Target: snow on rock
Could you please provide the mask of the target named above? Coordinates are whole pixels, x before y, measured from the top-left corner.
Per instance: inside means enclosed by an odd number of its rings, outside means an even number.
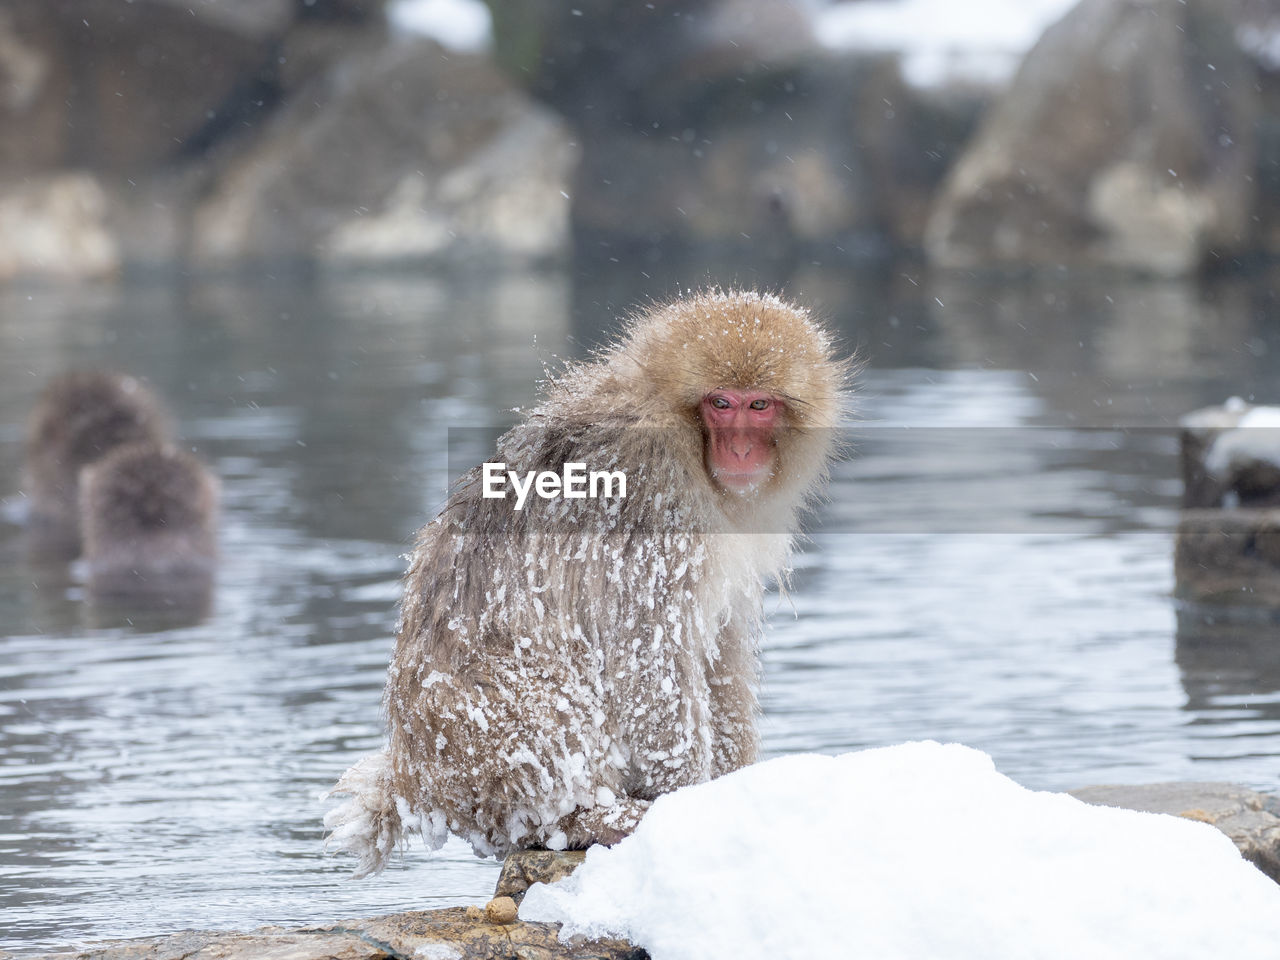
[[[837,49],[901,52],[905,78],[919,87],[936,87],[959,79],[998,86],[1009,80],[1022,57],[1049,26],[1075,4],[1076,0],[984,0],[980,3],[958,3],[953,0],[867,0],[832,4],[815,15],[815,33],[824,45]]]
[[[1253,406],[1240,416],[1234,429],[1224,430],[1211,445],[1205,457],[1205,468],[1216,477],[1226,477],[1236,470],[1254,463],[1266,463],[1280,466],[1280,406]]]
[[[563,922],[562,935],[621,936],[647,949],[655,960],[806,958],[839,955],[892,960],[1081,960],[1274,955],[1280,936],[1280,888],[1242,858],[1228,838],[1206,823],[1084,803],[1064,794],[1030,791],[997,772],[989,756],[965,746],[920,742],[836,756],[800,755],[779,758],[658,798],[634,834],[612,848],[591,848],[579,870],[561,884],[532,886],[521,907],[520,919]]]
[[[428,36],[450,49],[465,52],[482,52],[488,49],[492,40],[492,19],[489,9],[482,0],[394,0],[386,9],[388,21],[394,30],[402,33]]]

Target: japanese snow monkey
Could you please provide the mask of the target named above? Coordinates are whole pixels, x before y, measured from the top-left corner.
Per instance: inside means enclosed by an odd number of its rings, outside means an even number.
[[[826,477],[850,365],[836,358],[832,339],[805,311],[771,295],[715,290],[681,298],[634,316],[618,343],[549,382],[543,401],[498,441],[495,459],[517,478],[565,472],[563,496],[555,496],[559,478],[517,507],[479,467],[462,478],[441,513],[420,532],[408,571],[396,645],[384,695],[389,745],[346,771],[333,791],[350,797],[326,816],[330,845],[359,856],[356,877],[380,871],[407,832],[420,832],[431,849],[456,833],[484,857],[537,846],[560,849],[612,843],[631,832],[656,796],[736,770],[757,757],[756,691],[764,582],[784,572],[799,513]],[[626,475],[626,496],[571,494],[566,463]]]
[[[87,566],[89,590],[96,596],[147,595],[185,605],[208,594],[215,564],[219,485],[210,471],[197,458],[170,445],[147,442],[121,446],[83,470],[80,495],[83,554]]]
[[[81,470],[121,445],[139,442],[163,442],[170,436],[169,421],[156,397],[135,378],[109,373],[76,370],[52,379],[43,391],[28,423],[24,486],[29,502],[29,522],[33,534],[40,540],[42,550],[74,556],[80,547],[79,488]]]

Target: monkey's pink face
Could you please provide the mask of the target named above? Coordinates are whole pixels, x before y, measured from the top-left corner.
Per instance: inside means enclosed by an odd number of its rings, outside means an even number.
[[[767,392],[715,389],[702,399],[700,414],[707,433],[706,461],[709,472],[720,487],[734,493],[748,493],[756,489],[772,476],[777,458],[775,431],[778,425],[779,400]]]

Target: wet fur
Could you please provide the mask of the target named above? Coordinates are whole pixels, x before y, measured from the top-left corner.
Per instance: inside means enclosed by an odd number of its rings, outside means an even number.
[[[532,495],[521,512],[509,500],[483,499],[479,468],[463,478],[440,515],[420,532],[407,575],[398,638],[385,693],[389,748],[351,769],[334,790],[352,797],[327,817],[332,844],[360,855],[358,875],[381,869],[405,830],[419,831],[433,848],[453,832],[482,855],[532,846],[575,847],[616,840],[632,830],[653,798],[734,770],[757,757],[756,695],[764,581],[783,572],[801,507],[819,488],[832,453],[849,367],[834,358],[833,342],[805,312],[775,298],[752,293],[711,291],[660,305],[634,318],[618,343],[551,382],[544,401],[499,441],[495,457],[516,471],[561,469],[566,461],[628,474],[626,499],[542,500]],[[778,471],[749,497],[720,490],[708,476],[699,403],[714,388],[762,389],[785,399],[778,434]]]

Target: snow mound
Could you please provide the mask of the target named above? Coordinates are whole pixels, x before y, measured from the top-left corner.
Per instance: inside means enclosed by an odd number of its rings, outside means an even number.
[[[655,960],[811,958],[836,955],[886,960],[1053,960],[1273,956],[1280,941],[1280,888],[1243,859],[1228,838],[1207,823],[1086,804],[1067,795],[1027,790],[996,771],[989,756],[964,746],[922,742],[837,756],[801,755],[778,758],[657,799],[635,833],[611,849],[591,848],[582,866],[565,882],[531,887],[520,909],[520,919],[562,922],[562,935],[620,936],[646,948]]]

